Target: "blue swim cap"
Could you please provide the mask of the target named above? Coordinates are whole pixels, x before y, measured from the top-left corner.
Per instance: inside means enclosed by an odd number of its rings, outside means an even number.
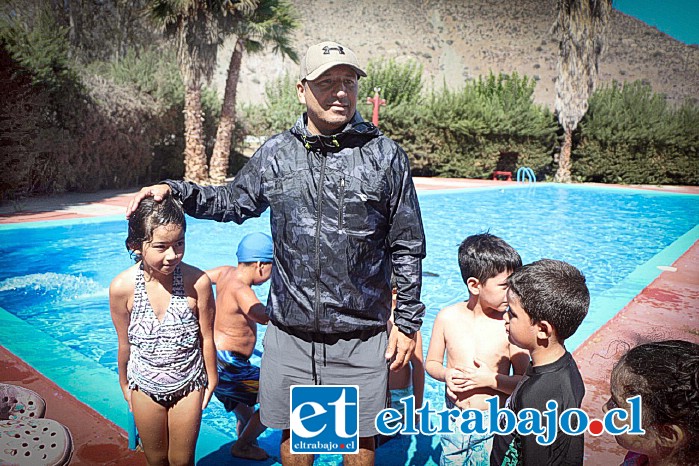
[[[246,235],[240,242],[237,249],[237,253],[238,263],[255,262],[259,261],[264,262],[273,262],[273,245],[272,238],[266,234],[257,232]]]

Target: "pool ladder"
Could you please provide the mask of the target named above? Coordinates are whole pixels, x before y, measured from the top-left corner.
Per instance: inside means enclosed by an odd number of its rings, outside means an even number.
[[[128,411],[128,427],[127,431],[128,437],[128,448],[131,450],[136,450],[140,442],[139,434],[136,428],[134,417],[132,412]]]
[[[521,182],[536,183],[536,176],[534,172],[531,168],[527,167],[520,167],[516,173],[516,181]]]

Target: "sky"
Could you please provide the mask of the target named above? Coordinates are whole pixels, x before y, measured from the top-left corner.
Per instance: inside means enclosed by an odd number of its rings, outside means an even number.
[[[699,44],[699,0],[613,0],[613,7],[621,12],[634,17],[687,44]]]

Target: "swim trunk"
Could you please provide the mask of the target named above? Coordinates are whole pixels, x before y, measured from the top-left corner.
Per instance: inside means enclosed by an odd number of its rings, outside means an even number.
[[[267,328],[263,342],[264,349],[261,365],[261,381],[259,398],[261,421],[267,427],[277,429],[290,429],[290,387],[294,385],[358,385],[359,437],[370,437],[378,434],[374,424],[377,414],[388,406],[388,365],[384,355],[387,347],[387,334],[385,329],[376,331],[348,340],[336,338],[329,334],[326,342],[314,342],[288,333],[270,322]],[[315,365],[316,381],[313,375]]]
[[[248,358],[241,354],[231,351],[217,350],[217,367],[219,378],[219,382],[214,392],[215,396],[223,403],[226,411],[230,412],[236,407],[239,402],[251,407],[257,403],[257,399],[259,388],[260,369],[250,363]]]
[[[440,466],[462,465],[471,466],[490,465],[490,454],[492,449],[493,439],[493,433],[462,433],[456,420],[450,416],[449,427],[453,433],[449,434],[442,434],[440,441],[442,449],[442,453],[440,459]],[[484,424],[487,426],[489,422],[489,410],[482,411]]]

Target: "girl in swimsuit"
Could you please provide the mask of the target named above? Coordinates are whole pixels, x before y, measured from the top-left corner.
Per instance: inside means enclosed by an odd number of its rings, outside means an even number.
[[[110,310],[118,338],[118,368],[120,385],[134,417],[148,465],[194,464],[194,454],[203,410],[209,402],[218,381],[213,330],[215,307],[210,279],[202,271],[183,262],[186,223],[182,207],[172,198],[168,197],[161,202],[146,200],[130,215],[126,247],[136,260],[135,264],[119,274],[110,284]]]

